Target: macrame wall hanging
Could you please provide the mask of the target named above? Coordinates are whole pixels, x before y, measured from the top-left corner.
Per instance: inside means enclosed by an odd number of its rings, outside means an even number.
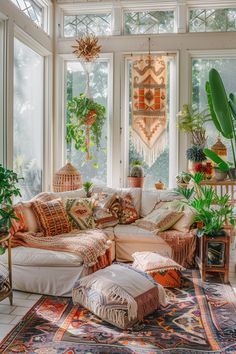
[[[142,156],[145,163],[150,167],[165,149],[167,145],[167,119],[166,106],[167,84],[167,57],[158,55],[150,55],[150,40],[149,38],[149,55],[132,56],[132,117],[131,140],[136,151]]]

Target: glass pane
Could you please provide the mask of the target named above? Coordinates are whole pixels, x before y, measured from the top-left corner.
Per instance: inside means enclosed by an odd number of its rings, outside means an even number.
[[[74,166],[81,172],[83,181],[92,181],[96,184],[107,184],[107,138],[109,125],[107,119],[103,127],[100,149],[97,152],[96,146],[91,147],[91,153],[95,158],[91,161],[86,161],[84,152],[79,151],[75,149],[74,144],[71,145],[67,144],[67,159],[71,161]],[[90,93],[95,101],[105,106],[108,115],[108,79],[109,61],[104,59],[105,60],[99,60],[92,64],[90,74]],[[66,102],[70,100],[75,96],[79,97],[80,94],[85,92],[86,84],[86,75],[80,62],[68,61],[66,67],[66,80],[67,84],[66,89]],[[98,168],[94,168],[94,163],[98,163]]]
[[[18,174],[25,178],[20,183],[23,200],[28,200],[38,193],[42,191],[42,178],[43,156],[43,109],[44,105],[43,94],[43,82],[44,70],[43,57],[38,54],[15,38],[14,45],[14,162],[14,169]]]
[[[163,151],[150,168],[144,161],[143,164],[145,178],[144,187],[146,189],[150,189],[154,188],[155,182],[161,180],[167,187],[169,184],[169,149],[168,142],[164,151]],[[143,161],[143,157],[139,154],[137,152],[131,140],[132,115],[132,64],[133,63],[129,62],[129,129],[130,133],[129,140],[129,172],[131,168],[131,164],[133,160],[139,160]],[[168,61],[167,72],[167,109],[166,107],[167,113],[167,119],[168,123],[167,128],[167,138],[169,141],[169,100],[170,94],[169,90],[170,86],[169,84],[170,66]]]
[[[64,16],[64,37],[78,37],[82,36],[86,34],[103,35],[111,35],[111,13],[106,13],[104,14],[90,14],[70,16]]]
[[[207,255],[206,253],[207,259],[207,266],[216,267],[224,267],[225,261],[225,243],[223,242],[208,241],[207,244]]]
[[[4,126],[3,121],[4,117],[3,106],[4,99],[3,94],[4,87],[3,86],[3,80],[4,66],[3,68],[4,55],[3,50],[4,52],[4,24],[1,20],[0,22],[0,161],[1,165],[3,163],[4,155],[4,150],[3,152],[4,144]]]
[[[231,31],[236,31],[236,9],[193,9],[195,10],[190,10],[189,29],[190,32],[208,32]]]
[[[30,17],[32,21],[36,23],[38,26],[42,27],[43,23],[43,7],[40,6],[36,1],[32,0],[11,0],[17,7],[29,17]]]
[[[174,32],[174,11],[146,11],[144,12],[126,12],[124,15],[124,34],[146,34],[165,33],[169,33]]]
[[[207,99],[205,91],[205,84],[208,79],[210,69],[214,68],[219,71],[224,83],[227,93],[236,92],[236,73],[235,69],[236,65],[236,58],[228,58],[214,59],[208,58],[210,59],[192,59],[192,101],[194,108],[197,108],[200,112],[207,108]],[[207,135],[207,146],[210,147],[216,142],[217,137],[219,134],[212,122],[209,122],[206,127]],[[221,139],[227,147],[228,151],[228,160],[232,161],[232,152],[229,140],[225,140],[222,136]]]

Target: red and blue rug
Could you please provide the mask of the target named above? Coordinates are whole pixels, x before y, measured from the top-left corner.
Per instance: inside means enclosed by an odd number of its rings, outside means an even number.
[[[79,353],[92,354],[146,353],[151,354],[162,353],[177,354],[214,353],[236,353],[236,298],[231,286],[217,282],[213,279],[209,282],[202,283],[198,271],[194,270],[185,274],[184,285],[181,289],[175,289],[167,290],[169,305],[165,308],[157,311],[146,319],[144,323],[131,331],[122,331],[102,321],[82,307],[74,306],[70,298],[43,296],[3,341],[0,345],[0,353],[75,354]]]

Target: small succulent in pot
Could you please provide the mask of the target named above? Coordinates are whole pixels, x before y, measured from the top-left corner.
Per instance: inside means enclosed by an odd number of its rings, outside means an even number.
[[[133,177],[144,177],[144,170],[142,165],[143,165],[142,161],[138,160],[133,160],[131,164],[132,167],[131,168],[130,176]]]
[[[206,160],[206,156],[202,148],[196,145],[194,145],[187,149],[186,154],[187,159],[194,162],[201,162]]]
[[[88,182],[83,183],[84,190],[86,193],[86,197],[91,197],[92,192],[93,182],[86,181]]]
[[[177,176],[176,177],[176,181],[178,186],[186,188],[191,179],[191,177],[189,173],[182,171],[184,172],[182,172]]]

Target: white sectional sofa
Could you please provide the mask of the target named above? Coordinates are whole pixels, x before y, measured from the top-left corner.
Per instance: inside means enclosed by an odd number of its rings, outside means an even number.
[[[71,290],[73,285],[81,276],[83,268],[83,262],[81,258],[67,252],[51,251],[33,248],[20,247],[12,248],[13,282],[14,289],[38,293],[62,296],[71,296]],[[103,230],[108,234],[111,241],[112,256],[112,260],[127,262],[131,262],[133,253],[139,251],[152,251],[157,252],[165,256],[171,256],[171,248],[162,238],[149,231],[139,228],[135,224],[123,225],[119,224],[113,228],[111,227]],[[179,197],[171,190],[165,191],[158,190],[144,191],[138,188],[129,188],[117,189],[98,187],[94,187],[94,192],[104,192],[112,195],[115,193],[122,194],[131,193],[135,207],[142,218],[150,213],[159,201],[169,201]],[[54,197],[63,199],[68,198],[85,197],[84,191],[80,190],[60,193],[49,193]],[[2,262],[7,263],[7,252],[1,258]]]

